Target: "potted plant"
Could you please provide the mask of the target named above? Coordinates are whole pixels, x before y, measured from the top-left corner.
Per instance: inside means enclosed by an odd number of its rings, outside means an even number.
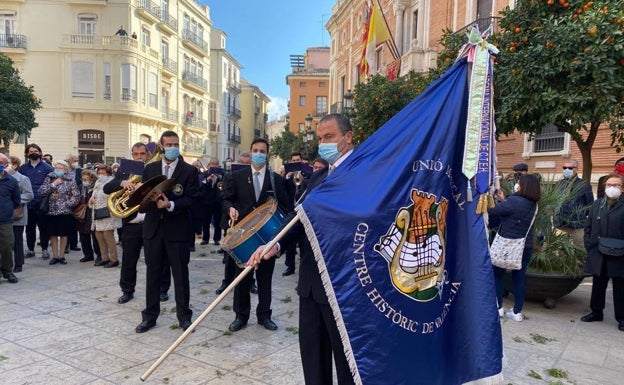
[[[584,279],[583,269],[586,256],[586,252],[583,246],[574,244],[570,235],[554,227],[554,217],[560,210],[562,205],[578,192],[571,185],[564,187],[553,181],[541,181],[541,198],[539,202],[539,208],[534,225],[534,251],[525,276],[527,300],[543,301],[546,308],[554,308],[557,299],[573,291]],[[505,289],[513,293],[510,275],[505,276]],[[503,189],[509,187],[503,185]]]

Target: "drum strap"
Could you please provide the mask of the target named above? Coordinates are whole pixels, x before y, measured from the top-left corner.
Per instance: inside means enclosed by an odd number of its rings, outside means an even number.
[[[269,172],[271,186],[273,193],[275,201],[276,202],[278,202],[276,193],[275,186],[274,174],[272,170],[268,170]]]

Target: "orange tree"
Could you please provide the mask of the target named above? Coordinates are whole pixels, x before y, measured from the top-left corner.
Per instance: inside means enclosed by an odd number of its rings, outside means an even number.
[[[34,111],[41,108],[41,101],[35,96],[33,87],[25,85],[19,74],[18,70],[14,68],[12,60],[7,56],[0,53],[0,139],[6,148],[16,135],[29,135],[32,129],[38,126],[35,117]]]
[[[493,35],[490,40],[502,51],[496,59],[495,73],[497,128],[501,134],[510,134],[516,131],[536,135],[546,124],[554,124],[559,131],[569,133],[582,154],[584,178],[590,179],[592,167],[591,151],[600,126],[607,123],[611,130],[612,145],[619,153],[624,146],[624,16],[624,1],[522,0],[514,10],[506,9],[501,15],[499,32]]]

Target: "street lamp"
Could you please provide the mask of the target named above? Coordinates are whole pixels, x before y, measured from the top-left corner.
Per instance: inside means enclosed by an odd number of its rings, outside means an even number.
[[[343,95],[343,114],[347,116],[350,120],[354,117],[355,113],[353,105],[353,102],[354,96],[350,89]]]
[[[305,118],[305,124],[306,130],[303,134],[302,139],[304,143],[306,150],[306,157],[309,157],[309,146],[311,143],[313,139],[313,133],[311,129],[313,118],[309,113]]]

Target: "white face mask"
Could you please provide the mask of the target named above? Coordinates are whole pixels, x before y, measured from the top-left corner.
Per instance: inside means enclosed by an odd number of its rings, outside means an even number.
[[[79,163],[77,162],[75,162],[71,164],[71,167],[74,169],[78,169],[79,167]]]
[[[12,164],[8,164],[8,165],[4,167],[4,171],[11,175],[15,173],[15,171],[12,166]]]
[[[518,192],[520,189],[520,187],[518,183],[517,182],[514,186],[514,192]]]
[[[621,191],[618,187],[611,186],[605,188],[605,194],[608,198],[613,199],[618,199],[621,195],[622,192]]]

